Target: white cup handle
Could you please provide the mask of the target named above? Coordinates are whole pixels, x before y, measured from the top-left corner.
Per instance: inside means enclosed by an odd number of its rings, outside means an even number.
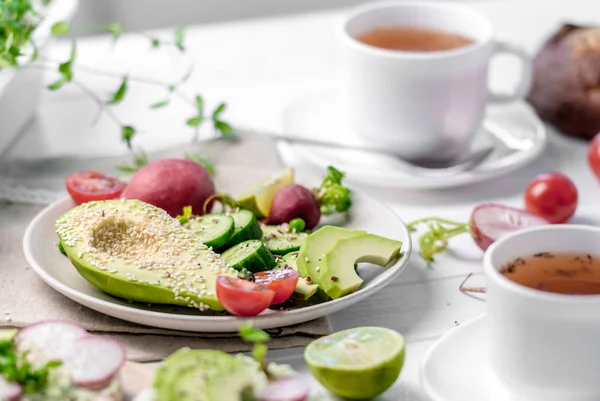
[[[497,42],[493,55],[504,53],[512,54],[521,60],[522,68],[521,78],[515,89],[510,93],[495,93],[489,90],[489,101],[495,103],[504,103],[514,101],[525,97],[530,87],[532,72],[531,59],[527,52],[521,47],[517,45],[505,42]]]

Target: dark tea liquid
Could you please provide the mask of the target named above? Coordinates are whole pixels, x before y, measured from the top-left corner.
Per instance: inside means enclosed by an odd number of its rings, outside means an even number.
[[[503,267],[500,271],[504,276],[515,282],[528,287],[544,291],[565,294],[572,294],[585,295],[600,294],[600,256],[588,254],[570,253],[557,253],[543,252],[531,256],[519,258]]]
[[[475,42],[471,39],[458,34],[435,29],[415,27],[390,27],[388,28],[381,28],[372,30],[357,37],[357,40],[365,44],[376,47],[391,50],[423,52],[451,50],[467,46]]]

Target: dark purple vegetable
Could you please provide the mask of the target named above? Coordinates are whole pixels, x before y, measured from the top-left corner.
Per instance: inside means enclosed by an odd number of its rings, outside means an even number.
[[[294,219],[299,218],[304,220],[307,229],[312,229],[317,225],[320,219],[321,215],[320,207],[315,198],[312,191],[298,184],[289,184],[279,189],[276,194],[271,205],[270,215],[265,219],[265,224],[280,224],[289,222]]]
[[[540,117],[553,125],[565,134],[586,139],[592,139],[600,130],[600,27],[586,27],[569,24],[565,24],[549,38],[534,58],[532,87],[528,99]]]

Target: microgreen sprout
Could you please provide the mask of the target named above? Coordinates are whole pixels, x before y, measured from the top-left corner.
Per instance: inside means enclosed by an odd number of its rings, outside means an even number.
[[[343,212],[349,209],[352,204],[351,191],[341,183],[345,175],[345,174],[341,172],[332,166],[329,166],[322,182],[320,186],[314,191],[315,197],[321,208],[321,213],[324,215],[330,215]]]
[[[184,206],[182,215],[177,215],[176,217],[182,225],[183,225],[187,224],[192,216],[192,206]]]
[[[262,370],[269,379],[273,378],[268,369],[268,365],[266,360],[266,356],[268,351],[268,347],[266,344],[270,339],[269,334],[263,330],[251,327],[253,326],[249,323],[245,323],[239,330],[239,334],[243,341],[253,344],[252,357],[259,363]]]
[[[416,232],[419,225],[427,225],[427,231],[423,233],[419,239],[420,254],[427,263],[435,262],[434,255],[442,252],[447,249],[449,239],[455,236],[465,233],[472,233],[471,225],[468,223],[462,223],[436,217],[429,217],[416,220],[407,225],[410,232]]]

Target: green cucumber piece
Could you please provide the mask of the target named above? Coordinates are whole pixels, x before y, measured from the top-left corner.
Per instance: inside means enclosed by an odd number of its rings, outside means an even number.
[[[261,241],[257,240],[249,240],[238,244],[224,252],[221,257],[229,266],[239,271],[245,268],[246,269],[252,272],[256,272],[270,270],[277,264],[274,257]]]
[[[286,225],[279,225],[275,226],[271,225],[266,225],[262,226],[263,238],[264,245],[274,254],[283,255],[299,250],[302,244],[308,235],[308,233],[300,232],[302,233],[297,233],[289,232],[289,225],[285,224]]]
[[[226,249],[248,240],[258,240],[262,238],[262,232],[254,214],[247,210],[240,210],[230,214],[234,222],[234,231],[231,237],[224,248]]]
[[[305,301],[312,297],[316,293],[320,286],[309,281],[302,277],[299,277],[296,287],[292,296],[293,298],[298,300]],[[297,271],[297,267],[296,264],[298,256],[298,252],[292,252],[287,254],[277,262],[276,268],[285,269],[289,268]]]
[[[234,232],[234,221],[232,217],[222,214],[208,214],[191,220],[184,226],[188,229],[206,245],[210,247],[217,248],[226,244],[232,236]]]

